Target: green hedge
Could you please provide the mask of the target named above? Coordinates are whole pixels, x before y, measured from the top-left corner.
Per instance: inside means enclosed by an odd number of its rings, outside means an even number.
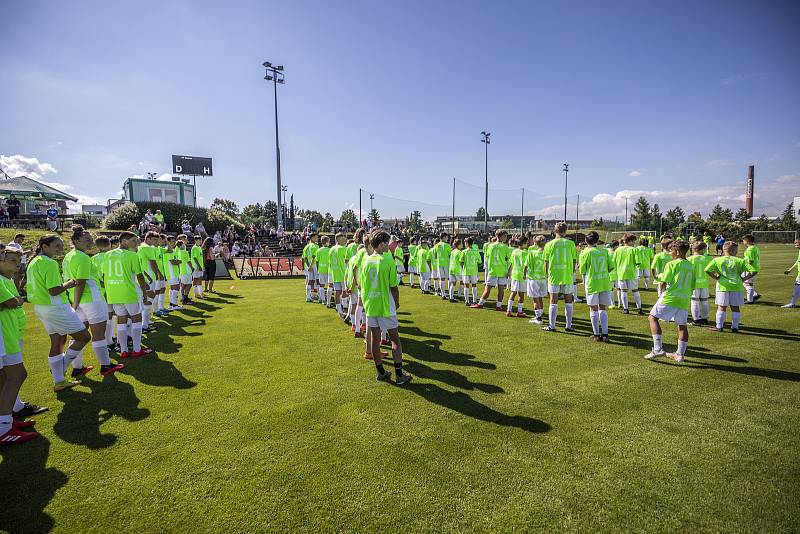
[[[180,226],[183,220],[186,220],[193,226],[199,222],[203,223],[208,233],[212,234],[218,230],[222,230],[229,225],[234,224],[238,229],[245,228],[241,223],[220,210],[194,207],[171,203],[140,202],[136,203],[128,202],[104,218],[103,227],[110,230],[126,230],[132,225],[138,225],[149,208],[154,213],[160,209],[164,217],[168,232],[180,232]]]

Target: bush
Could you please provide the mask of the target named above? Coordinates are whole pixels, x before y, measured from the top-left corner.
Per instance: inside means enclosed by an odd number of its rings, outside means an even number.
[[[132,225],[138,225],[149,208],[154,214],[157,209],[162,211],[168,232],[180,232],[181,221],[186,220],[193,226],[200,222],[204,225],[208,233],[212,234],[218,230],[222,230],[230,224],[234,224],[239,230],[244,227],[241,223],[220,210],[203,208],[197,208],[171,203],[140,202],[136,203],[128,202],[107,216],[103,222],[104,228],[111,230],[126,230]]]

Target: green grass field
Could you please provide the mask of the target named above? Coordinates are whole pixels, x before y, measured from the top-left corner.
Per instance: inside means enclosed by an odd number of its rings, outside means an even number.
[[[400,321],[406,368],[416,379],[404,388],[374,381],[374,366],[362,359],[362,346],[331,310],[304,302],[303,280],[218,282],[218,294],[168,318],[148,340],[158,354],[128,363],[124,371],[102,381],[94,371],[81,387],[57,395],[51,392],[44,331],[30,308],[24,359],[30,375],[22,390],[25,399],[52,408],[38,418],[39,440],[0,450],[0,530],[12,532],[235,532],[408,531],[412,532],[519,531],[655,531],[798,532],[800,474],[800,310],[777,308],[788,301],[794,279],[781,274],[798,255],[791,246],[763,246],[764,269],[756,281],[763,300],[744,308],[742,334],[717,334],[693,327],[685,364],[644,361],[651,344],[646,317],[610,312],[612,344],[590,344],[587,306],[576,304],[576,334],[544,332],[524,320],[485,310],[473,310],[401,287]],[[675,326],[665,325],[665,348],[675,349]],[[643,294],[648,307],[655,301],[655,292]]]

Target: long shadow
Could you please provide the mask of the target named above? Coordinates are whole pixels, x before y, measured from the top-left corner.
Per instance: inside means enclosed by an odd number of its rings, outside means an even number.
[[[476,360],[474,355],[461,353],[449,352],[441,348],[441,341],[435,340],[419,340],[411,338],[400,338],[404,351],[414,359],[423,361],[445,363],[458,366],[467,366],[491,370],[496,369],[496,365],[491,363]]]
[[[215,311],[221,309],[221,308],[222,307],[209,304],[207,304],[201,301],[194,301],[192,305],[195,308],[200,309],[206,311]]]
[[[400,333],[404,336],[415,336],[427,338],[442,339],[451,339],[451,336],[443,334],[433,333],[424,331],[415,326],[409,327],[404,326],[399,328]]]
[[[417,377],[444,383],[460,389],[469,390],[476,390],[490,394],[503,393],[504,389],[497,385],[475,382],[470,381],[467,377],[455,371],[435,369],[424,364],[418,361],[408,359],[404,362],[407,369],[415,378]]]
[[[113,417],[120,417],[130,422],[143,420],[151,414],[148,409],[139,407],[140,400],[136,395],[132,385],[118,380],[113,374],[98,381],[84,378],[83,385],[90,387],[90,393],[78,388],[58,393],[58,399],[64,402],[53,429],[59,437],[69,443],[85,446],[90,449],[100,449],[113,445],[117,440],[117,435],[101,432],[101,425]]]
[[[0,531],[12,534],[39,533],[50,532],[56,523],[44,510],[52,499],[58,489],[64,486],[69,481],[66,474],[52,467],[46,467],[51,442],[42,435],[28,443],[0,448],[1,459],[0,468]]]
[[[205,314],[205,310],[194,310],[190,308],[185,308],[180,312],[184,316],[198,318],[208,318],[212,316],[206,313]]]
[[[782,330],[758,328],[749,327],[743,324],[738,335],[750,336],[765,337],[773,339],[779,339],[791,341],[800,341],[800,334],[793,334]]]
[[[126,366],[121,372],[131,376],[143,384],[160,387],[171,387],[177,389],[190,389],[198,384],[188,379],[177,369],[173,363],[159,358],[157,353],[154,349],[154,352],[141,358],[124,360]]]
[[[429,401],[472,418],[504,426],[515,427],[529,432],[542,433],[550,430],[551,426],[543,421],[525,416],[516,415],[512,416],[501,413],[473,399],[465,393],[459,392],[450,392],[432,383],[411,382],[403,387]]]
[[[215,295],[215,297],[209,297],[209,292],[204,296],[204,300],[213,300],[217,297],[223,298],[240,299],[246,298],[244,296],[236,294],[226,293],[221,292],[217,291],[218,292],[211,293],[211,295]]]
[[[703,362],[686,359],[683,364],[668,361],[656,360],[654,362],[659,364],[684,367],[692,369],[713,370],[728,372],[751,376],[758,376],[766,378],[796,382],[800,381],[800,373],[773,369],[767,369],[750,366],[729,366]],[[686,356],[690,358],[694,355],[690,354]]]

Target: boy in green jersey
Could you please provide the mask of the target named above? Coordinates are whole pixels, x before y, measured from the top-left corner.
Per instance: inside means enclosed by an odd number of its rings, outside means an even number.
[[[628,292],[632,292],[639,315],[644,315],[638,287],[638,278],[637,274],[640,267],[640,256],[634,245],[636,241],[636,235],[628,233],[623,238],[623,246],[621,246],[614,252],[614,261],[616,268],[618,284],[621,294],[622,307],[623,313],[629,313],[629,309]]]
[[[689,243],[681,240],[672,242],[670,246],[673,260],[667,263],[663,272],[660,276],[661,296],[651,310],[648,318],[653,342],[653,349],[644,358],[650,360],[665,355],[662,342],[662,332],[659,320],[668,321],[674,320],[678,328],[678,339],[676,352],[666,354],[669,358],[682,363],[688,344],[689,335],[687,325],[689,305],[695,282],[695,270],[686,257],[689,247]]]
[[[161,278],[161,274],[157,259],[157,250],[156,246],[159,242],[159,233],[152,231],[145,233],[145,241],[139,245],[137,252],[142,266],[142,272],[148,284],[149,289],[155,294],[157,287],[157,282]],[[151,317],[153,310],[152,304],[143,304],[143,331],[147,332],[151,330]]]
[[[438,252],[439,238],[435,237],[433,242],[428,251],[427,257],[430,268],[430,274],[431,284],[433,288],[432,294],[436,296],[439,292],[440,283],[438,259]]]
[[[577,249],[574,242],[565,238],[568,226],[565,222],[558,222],[555,227],[555,238],[547,243],[544,248],[545,269],[547,273],[548,291],[550,296],[549,315],[549,324],[542,329],[551,332],[556,331],[556,324],[559,294],[563,294],[564,298],[566,322],[565,331],[570,332],[574,331],[572,326],[573,312],[573,302],[575,290],[575,269],[577,262]]]
[[[654,256],[654,252],[649,244],[648,237],[643,236],[639,241],[639,246],[636,248],[639,255],[639,261],[638,278],[644,279],[645,290],[649,290],[650,276],[650,269]]]
[[[176,247],[176,238],[173,236],[168,236],[166,240],[166,247],[163,253],[163,270],[166,280],[166,284],[169,288],[168,304],[169,303],[168,311],[181,310],[182,308],[179,303],[178,298],[180,294],[180,267],[181,263],[178,251]]]
[[[708,233],[704,233],[703,237],[702,239],[706,246],[705,253],[706,254],[708,255],[712,244],[714,243],[714,239]]]
[[[579,257],[579,271],[583,275],[586,295],[586,302],[590,309],[590,321],[592,326],[593,334],[590,339],[595,342],[608,342],[608,315],[605,307],[612,305],[612,281],[609,273],[613,269],[611,255],[606,248],[597,246],[599,239],[599,233],[591,231],[585,236],[585,241],[588,246],[581,253]]]
[[[377,372],[376,377],[377,381],[389,381],[392,373],[384,368],[382,354],[380,350],[380,338],[381,330],[386,330],[391,343],[397,385],[402,385],[411,381],[411,376],[402,370],[402,348],[398,331],[397,309],[399,309],[399,294],[396,268],[390,256],[383,256],[388,250],[390,235],[382,229],[372,233],[371,244],[374,252],[364,257],[359,275],[360,283],[371,343],[369,347]]]
[[[474,304],[477,301],[478,268],[481,261],[481,256],[479,250],[475,247],[473,237],[467,237],[464,241],[465,247],[461,254],[460,258],[463,268],[463,276],[462,280],[464,291],[465,305],[470,306],[470,296]]]
[[[92,257],[92,261],[98,274],[101,284],[101,289],[104,300],[106,299],[105,286],[102,268],[105,254],[111,249],[111,241],[108,237],[100,236],[95,239],[95,247],[97,251]],[[105,336],[108,350],[113,350],[113,343],[115,321],[113,319],[114,313],[113,308],[110,304],[106,303],[107,309],[107,316]]]
[[[186,235],[180,234],[176,243],[176,257],[180,260],[179,269],[181,288],[181,298],[182,304],[186,304],[190,302],[189,291],[192,284],[191,260],[189,252],[186,247]]]
[[[753,276],[744,282],[745,290],[745,304],[753,304],[755,300],[759,300],[760,296],[755,289],[754,283],[755,275],[761,270],[760,254],[760,250],[755,244],[755,240],[753,234],[745,234],[742,238],[743,244],[748,245],[743,255],[744,260],[754,268]]]
[[[440,241],[435,247],[438,270],[438,277],[440,282],[439,293],[443,300],[447,300],[447,296],[446,291],[450,284],[449,280],[450,276],[449,265],[452,248],[449,242],[449,235],[443,232],[440,236]]]
[[[481,249],[483,261],[482,260],[483,265],[484,277],[484,285],[488,277],[488,257],[487,250],[489,245],[497,239],[494,235],[491,235],[483,244]]]
[[[525,266],[527,282],[526,293],[533,300],[534,310],[534,316],[529,322],[533,324],[542,325],[543,307],[543,299],[548,296],[548,292],[545,268],[544,248],[546,241],[545,235],[536,235],[533,239],[533,246],[528,247]]]
[[[506,317],[526,317],[523,309],[526,290],[525,274],[526,266],[528,243],[527,237],[523,235],[516,240],[516,246],[511,253],[510,260],[511,269],[510,276],[510,294],[508,299]],[[517,311],[515,315],[513,312],[514,298],[517,297]]]
[[[342,295],[344,287],[345,271],[346,267],[345,263],[346,255],[346,235],[340,232],[335,235],[335,244],[330,251],[330,263],[331,283],[334,293],[334,300],[337,314],[344,319],[343,314],[343,310],[344,304],[342,300]]]
[[[799,250],[797,259],[793,265],[788,269],[784,271],[784,275],[790,275],[792,269],[795,269],[797,274],[794,285],[792,295],[788,304],[781,306],[783,308],[793,308],[797,307],[798,299],[800,299],[800,239],[795,239],[794,244],[795,248]]]
[[[416,253],[418,249],[417,241],[416,238],[411,238],[409,242],[408,251],[409,258],[408,259],[409,285],[413,290],[414,286],[414,275],[418,274],[417,263],[417,257]]]
[[[709,330],[723,333],[727,307],[731,307],[731,330],[734,334],[739,332],[740,312],[740,307],[744,302],[744,282],[755,276],[755,268],[743,259],[736,257],[738,250],[738,244],[733,241],[726,241],[723,246],[723,256],[717,256],[705,267],[705,272],[717,281],[715,301],[717,305],[716,324]]]
[[[391,239],[391,243],[395,244],[395,246],[393,254],[393,258],[396,266],[399,284],[404,286],[402,277],[404,272],[406,271],[405,266],[405,254],[404,250],[402,246],[402,242],[396,236],[392,235]]]
[[[664,238],[661,242],[661,252],[660,252],[654,256],[650,264],[650,268],[652,272],[652,277],[657,286],[657,288],[660,292],[661,285],[657,283],[658,277],[663,271],[667,263],[672,260],[669,248],[672,241],[673,240]],[[658,296],[661,296],[659,292]]]
[[[621,309],[621,291],[619,287],[616,268],[615,255],[616,251],[619,247],[619,240],[612,240],[608,246],[609,253],[612,261],[612,271],[609,273],[612,281],[612,292],[615,297],[616,306]],[[609,310],[615,307],[614,306],[608,306]]]
[[[154,293],[150,290],[141,271],[141,263],[136,252],[140,241],[136,235],[130,232],[121,232],[120,237],[120,247],[105,253],[102,270],[105,283],[107,302],[113,306],[117,320],[117,337],[120,348],[120,358],[139,357],[149,354],[153,351],[141,345],[142,337],[142,302],[153,297]],[[128,319],[131,319],[130,332],[133,342],[133,352],[128,352],[127,342],[128,332]]]
[[[195,297],[199,298],[203,296],[204,263],[202,246],[203,238],[199,235],[194,235],[190,252],[193,282],[193,292]]]
[[[72,229],[73,234],[71,240],[74,248],[64,256],[62,261],[63,277],[65,282],[74,281],[74,287],[68,291],[73,308],[91,333],[92,339],[92,349],[101,365],[100,373],[103,377],[114,373],[125,366],[111,364],[106,338],[108,315],[108,305],[102,293],[97,266],[87,254],[93,246],[92,235],[80,225],[73,224]],[[71,378],[77,379],[91,371],[93,366],[83,366],[83,351],[73,360]]]
[[[308,238],[308,242],[303,248],[301,256],[306,278],[306,302],[313,302],[313,292],[316,291],[317,277],[316,267],[314,261],[317,249],[319,248],[317,244],[318,236],[316,233],[311,233]]]
[[[169,314],[169,309],[164,304],[167,288],[167,274],[164,266],[165,264],[164,255],[167,248],[167,236],[164,234],[159,234],[156,238],[156,260],[162,277],[156,281],[156,295],[154,307],[155,313],[160,316],[164,316]]]
[[[332,294],[332,287],[330,283],[330,240],[328,236],[322,236],[320,240],[320,246],[316,251],[314,255],[314,262],[317,272],[317,284],[319,295],[319,302],[327,307],[331,307],[330,299]]]
[[[458,302],[458,285],[461,281],[463,276],[462,271],[461,257],[462,253],[462,242],[454,237],[452,248],[448,262],[449,279],[449,284],[448,288],[449,292],[449,301],[452,303]]]
[[[692,322],[692,326],[704,326],[708,325],[709,306],[709,287],[708,276],[704,270],[712,260],[712,256],[708,255],[706,244],[702,241],[695,241],[692,246],[693,254],[687,259],[692,265],[695,271],[695,287],[693,291],[691,302]]]
[[[430,257],[429,245],[427,241],[421,241],[416,255],[417,259],[416,261],[420,279],[420,288],[422,293],[426,295],[429,291],[430,283],[431,283],[430,278],[429,255]]]
[[[472,308],[483,308],[490,294],[492,287],[497,287],[498,294],[495,306],[495,311],[502,311],[503,298],[505,289],[508,283],[508,279],[510,267],[509,262],[511,251],[507,244],[509,236],[507,230],[499,229],[495,235],[496,239],[487,245],[486,250],[486,259],[487,271],[485,279],[485,287],[482,295],[479,301],[475,304],[471,305]]]
[[[363,245],[361,245],[347,263],[345,275],[345,283],[349,305],[347,313],[349,318],[349,323],[351,326],[351,331],[355,334],[354,337],[363,337],[361,333],[360,317],[361,309],[359,306],[359,293],[356,278],[357,278],[358,264],[360,256],[358,252],[363,249]]]

